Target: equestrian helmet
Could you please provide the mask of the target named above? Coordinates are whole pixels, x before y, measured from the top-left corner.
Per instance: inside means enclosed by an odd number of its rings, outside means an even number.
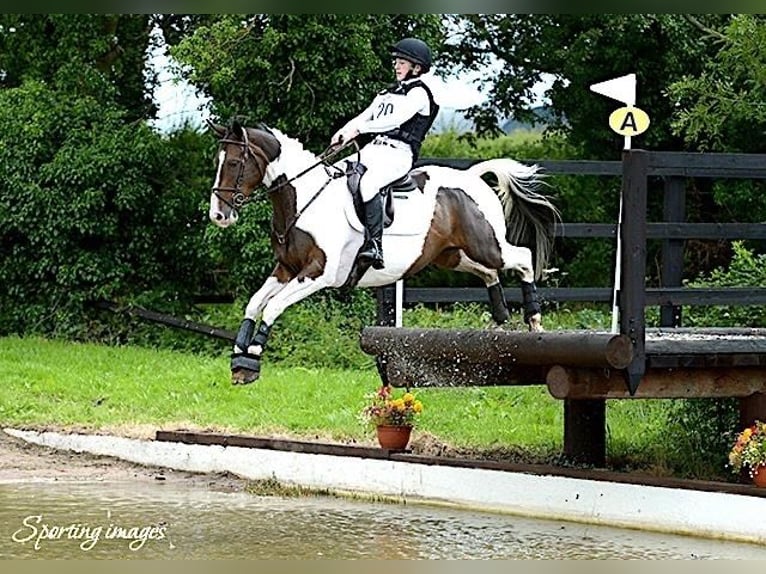
[[[430,68],[432,64],[432,56],[431,51],[427,44],[421,40],[416,38],[404,38],[391,47],[391,53],[392,57],[405,59],[415,64],[419,64],[422,68],[423,73],[427,72]]]

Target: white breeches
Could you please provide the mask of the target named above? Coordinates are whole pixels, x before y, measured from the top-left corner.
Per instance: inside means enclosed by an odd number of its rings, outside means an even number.
[[[385,144],[370,143],[360,150],[360,161],[367,169],[360,181],[360,191],[364,202],[368,202],[384,187],[390,183],[406,175],[412,167],[412,153],[410,147],[402,142],[397,142],[395,148]]]

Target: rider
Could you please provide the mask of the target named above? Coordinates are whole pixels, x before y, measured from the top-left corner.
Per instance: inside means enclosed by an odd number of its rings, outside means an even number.
[[[429,88],[419,77],[430,69],[432,62],[431,50],[425,42],[416,38],[404,38],[390,48],[397,82],[377,94],[368,108],[351,120],[333,136],[331,143],[335,145],[349,141],[361,134],[376,134],[372,140],[360,150],[360,162],[366,169],[360,180],[360,190],[364,206],[366,234],[365,243],[358,255],[359,261],[368,261],[374,269],[384,268],[382,248],[383,216],[383,198],[380,192],[390,183],[406,175],[417,159],[421,145],[437,114],[439,109]]]

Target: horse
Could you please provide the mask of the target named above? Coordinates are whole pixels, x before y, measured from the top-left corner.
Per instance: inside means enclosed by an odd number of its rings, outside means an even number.
[[[387,226],[383,235],[384,268],[376,269],[358,264],[356,257],[365,239],[357,185],[365,169],[347,157],[330,164],[326,153],[315,155],[296,139],[263,124],[248,128],[234,120],[228,127],[207,121],[218,141],[216,172],[210,198],[209,219],[223,229],[237,222],[241,206],[256,197],[256,190],[264,186],[272,205],[271,244],[277,260],[274,270],[249,301],[235,339],[231,360],[232,384],[247,384],[259,378],[262,357],[272,326],[286,308],[325,288],[377,287],[413,276],[430,264],[479,276],[487,288],[492,318],[500,326],[510,317],[499,274],[504,269],[518,274],[522,293],[523,318],[530,331],[542,331],[541,308],[535,284],[551,253],[555,227],[560,221],[558,209],[538,190],[544,177],[537,165],[528,166],[511,159],[489,159],[462,170],[438,165],[420,165],[407,176],[380,193],[386,199]],[[535,262],[530,248],[514,244],[528,236],[535,249]],[[490,185],[482,177],[493,173],[497,184]]]

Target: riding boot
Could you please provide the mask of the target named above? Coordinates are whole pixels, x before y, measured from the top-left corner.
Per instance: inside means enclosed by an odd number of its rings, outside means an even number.
[[[374,269],[382,269],[384,265],[382,247],[383,219],[383,203],[380,195],[376,194],[374,198],[364,204],[366,235],[366,241],[358,255],[360,261],[368,261]]]

